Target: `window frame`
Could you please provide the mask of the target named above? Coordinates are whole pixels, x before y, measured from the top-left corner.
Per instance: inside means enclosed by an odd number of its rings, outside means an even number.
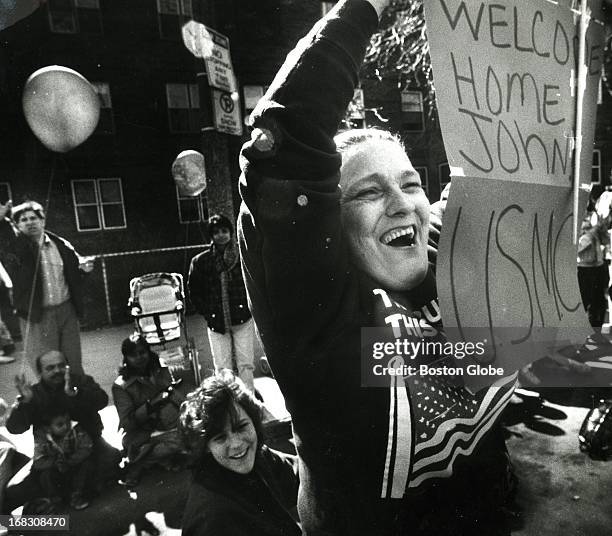
[[[428,168],[425,166],[413,166],[414,168],[419,174],[421,181],[422,187],[426,195],[429,196],[429,185]]]
[[[165,82],[166,101],[168,120],[168,124],[169,132],[173,134],[191,134],[200,132],[201,124],[200,118],[201,110],[201,104],[199,101],[199,87],[197,82]],[[183,86],[186,90],[188,106],[187,108],[171,106],[169,90],[169,86]],[[189,130],[178,130],[174,128],[171,115],[171,109],[178,110],[187,110],[188,116]],[[197,96],[198,104],[196,108],[193,104],[194,96]]]
[[[400,109],[402,116],[402,129],[408,132],[425,132],[425,122],[424,107],[423,94],[420,90],[406,89],[402,89],[400,92]],[[420,113],[420,128],[416,129],[406,127],[407,123],[403,120],[406,114],[413,114]],[[404,101],[404,95],[418,95],[418,103],[419,109],[418,111],[410,110],[406,110],[405,107],[408,103]]]
[[[177,9],[177,13],[166,12],[162,11],[161,3],[165,0],[156,0],[156,4],[158,27],[158,32],[160,39],[175,41],[181,39],[181,28],[187,21],[193,19],[193,0],[169,0],[175,3]],[[177,27],[177,33],[173,35],[164,34],[162,21],[164,17],[176,17]],[[186,4],[190,5],[188,9],[184,8]]]
[[[203,222],[207,221],[208,217],[208,208],[206,202],[207,200],[205,192],[202,192],[196,196],[182,195],[181,194],[177,185],[175,185],[176,196],[178,217],[179,217],[179,223],[184,225]],[[181,201],[184,201],[197,200],[198,212],[198,220],[184,220],[181,208]]]
[[[249,118],[257,103],[265,94],[269,86],[254,84],[246,84],[242,86],[242,92],[244,111],[243,120],[245,125],[249,126]],[[251,93],[248,96],[247,93]]]
[[[447,184],[451,182],[452,178],[450,174],[450,166],[448,162],[448,161],[437,164],[439,165],[438,166],[438,178],[440,193],[441,194]],[[448,169],[448,181],[444,182],[442,180],[442,169],[445,165]]]
[[[591,184],[600,185],[602,181],[602,170],[601,153],[601,149],[593,149],[593,157],[591,169]],[[593,180],[593,171],[597,170],[598,177],[596,181]],[[595,164],[595,155],[597,155],[597,164]]]
[[[96,4],[96,7],[84,6],[80,6],[79,3],[82,0],[66,0],[66,2],[70,4],[70,10],[69,10],[72,22],[72,30],[67,31],[59,30],[54,25],[52,16],[54,11],[51,2],[47,1],[47,17],[50,31],[55,34],[72,35],[80,33],[84,33],[92,35],[103,35],[104,31],[99,0],[90,0]],[[83,31],[81,27],[80,10],[84,10],[96,13],[99,24],[100,32]],[[55,10],[55,14],[64,12],[68,15],[68,8],[64,10]]]
[[[92,81],[91,83],[100,99],[100,111],[102,115],[103,110],[109,110],[110,123],[110,131],[98,131],[98,126],[93,134],[107,135],[111,135],[115,134],[116,130],[115,124],[111,90],[109,82],[96,81]],[[110,106],[106,106],[104,101],[99,90],[100,86],[104,86],[107,91],[103,94],[108,97],[109,105]]]
[[[334,7],[336,2],[322,1],[321,2],[321,18],[325,16]]]
[[[12,188],[10,182],[4,181],[0,181],[0,190],[4,187],[6,187],[8,193],[7,200],[12,200],[13,198]],[[0,202],[2,202],[2,199],[0,199]]]
[[[104,178],[82,179],[74,179],[70,181],[71,185],[72,198],[76,224],[78,232],[94,232],[104,230],[119,230],[127,228],[127,221],[125,207],[125,201],[123,193],[123,188],[122,179],[118,177],[102,177]],[[97,210],[98,223],[98,227],[92,228],[82,229],[78,211],[79,208],[85,206],[95,206]],[[94,191],[95,203],[78,203],[76,197],[75,187],[77,183],[93,183],[94,187]],[[103,207],[109,205],[120,205],[122,210],[123,225],[119,226],[112,226],[106,224]],[[104,182],[110,181],[116,181],[119,186],[120,201],[106,202],[102,200],[101,189],[100,185]]]

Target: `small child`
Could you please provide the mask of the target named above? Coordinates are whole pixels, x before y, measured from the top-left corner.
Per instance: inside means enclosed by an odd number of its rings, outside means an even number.
[[[34,438],[35,446],[32,470],[38,473],[38,478],[41,488],[53,507],[58,510],[61,506],[70,493],[70,506],[78,511],[88,507],[89,503],[86,497],[86,487],[93,475],[95,467],[92,456],[93,444],[92,440],[79,424],[72,425],[69,414],[64,409],[48,412],[44,420],[45,424],[39,432],[35,433]]]

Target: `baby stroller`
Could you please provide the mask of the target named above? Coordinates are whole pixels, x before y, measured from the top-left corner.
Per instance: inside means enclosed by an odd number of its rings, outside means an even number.
[[[161,272],[147,274],[134,278],[130,282],[130,297],[128,303],[131,315],[134,319],[136,331],[141,334],[152,347],[162,347],[156,349],[162,365],[167,367],[173,379],[189,370],[193,373],[195,385],[199,385],[201,381],[201,373],[197,351],[193,338],[189,337],[185,320],[185,298],[182,274]]]

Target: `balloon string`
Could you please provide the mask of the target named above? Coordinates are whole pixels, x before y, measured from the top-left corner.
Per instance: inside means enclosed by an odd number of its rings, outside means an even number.
[[[187,265],[187,261],[188,251],[187,247],[189,244],[188,245],[189,229],[189,224],[185,224],[185,233],[184,248],[184,252],[183,267],[185,268]]]
[[[25,352],[28,348],[28,344],[30,336],[31,315],[36,287],[36,283],[40,267],[40,261],[42,253],[42,242],[38,244],[36,260],[29,300],[27,319],[25,323],[25,333],[23,339],[24,354],[25,359],[22,360],[20,371],[21,375],[24,375],[26,370],[26,363],[30,361],[30,356],[25,355]],[[57,166],[57,162],[58,158],[56,154],[53,154],[53,158],[45,202],[44,209],[45,220],[48,213],[48,209],[50,201],[51,192]],[[44,241],[44,231],[42,239]]]

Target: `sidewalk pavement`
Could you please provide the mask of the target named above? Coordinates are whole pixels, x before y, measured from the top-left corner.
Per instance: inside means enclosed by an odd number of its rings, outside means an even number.
[[[112,384],[117,376],[117,372],[122,360],[120,348],[122,340],[134,332],[134,327],[131,323],[120,326],[105,327],[99,329],[81,332],[81,338],[84,368],[110,396]],[[187,333],[194,339],[202,369],[202,376],[206,377],[212,373],[214,368],[207,336],[206,323],[200,315],[192,315],[187,318]],[[17,394],[14,385],[14,375],[25,371],[33,381],[37,381],[34,373],[24,361],[21,350],[22,344],[18,342],[15,362],[0,365],[0,396],[11,404]],[[255,343],[255,356],[256,362],[263,353],[260,346]]]

